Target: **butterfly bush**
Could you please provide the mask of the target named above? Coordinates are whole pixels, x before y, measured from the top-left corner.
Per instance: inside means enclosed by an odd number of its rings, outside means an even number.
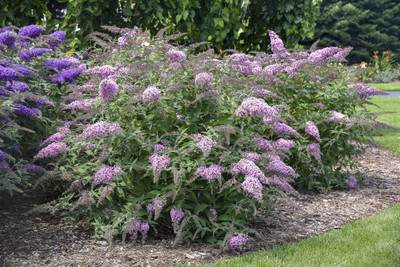
[[[116,37],[96,33],[98,49],[93,49],[89,60],[82,64],[81,58],[64,58],[70,65],[53,61],[40,65],[47,70],[49,79],[58,79],[57,86],[67,85],[63,113],[69,120],[44,142],[40,160],[50,165],[44,167],[61,184],[68,184],[65,195],[59,199],[56,208],[74,220],[84,220],[93,227],[96,237],[104,237],[106,229],[115,230],[118,235],[130,234],[131,238],[146,237],[151,224],[154,236],[164,230],[175,234],[175,242],[204,240],[236,250],[243,250],[250,239],[249,221],[256,220],[259,209],[271,209],[275,200],[300,191],[324,190],[346,188],[349,174],[340,170],[353,166],[348,155],[355,155],[364,149],[363,143],[368,140],[374,120],[360,109],[372,94],[360,95],[357,88],[350,87],[342,78],[351,73],[343,63],[350,50],[334,47],[318,50],[293,52],[285,48],[284,44],[277,34],[270,30],[272,54],[260,53],[256,56],[233,51],[224,57],[216,55],[211,52],[196,53],[194,46],[182,47],[168,37],[162,38],[162,32],[153,39],[138,29],[123,29],[111,26],[103,26]],[[8,75],[17,82],[22,74],[13,67]],[[52,153],[49,147],[65,145],[67,149]],[[64,75],[64,71],[79,72],[77,77]],[[1,63],[2,68],[12,68],[5,63]]]
[[[6,189],[10,190],[10,186],[16,190],[18,184],[32,185],[39,176],[47,172],[41,165],[50,158],[66,153],[66,143],[60,143],[65,139],[62,133],[54,133],[57,126],[63,118],[59,117],[60,110],[65,92],[62,87],[51,82],[58,78],[58,82],[67,83],[73,83],[78,76],[80,71],[67,72],[73,67],[70,62],[62,58],[66,33],[61,31],[47,33],[41,25],[29,25],[19,28],[11,26],[0,29],[0,111],[2,115],[0,119],[0,127],[2,131],[0,135],[0,147],[11,156],[4,160],[8,167],[7,174],[0,179],[0,191]],[[34,159],[36,164],[30,163]],[[18,145],[19,149],[14,149]]]

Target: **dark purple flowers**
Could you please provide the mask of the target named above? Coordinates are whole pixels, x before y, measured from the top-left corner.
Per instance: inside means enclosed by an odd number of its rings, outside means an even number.
[[[39,37],[44,29],[43,28],[42,26],[38,25],[28,25],[30,26],[26,26],[19,29],[19,34],[17,34],[21,37],[28,37],[33,39]]]
[[[15,33],[11,31],[6,31],[2,33],[0,33],[0,48],[1,50],[2,46],[6,46],[11,48],[14,47],[16,41],[16,37],[17,37]]]
[[[59,60],[49,60],[44,62],[43,66],[50,69],[50,68],[54,68],[58,70],[66,69],[71,66],[71,62],[67,60],[61,59]]]
[[[59,73],[58,73],[57,77],[52,80],[52,83],[71,83],[75,81],[75,80],[81,73],[84,69],[80,68],[75,68],[71,69],[65,70]]]

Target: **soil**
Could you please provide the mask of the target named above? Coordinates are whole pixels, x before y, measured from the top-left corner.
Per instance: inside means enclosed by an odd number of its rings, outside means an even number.
[[[173,239],[166,236],[162,240],[150,239],[145,244],[130,242],[124,243],[117,241],[110,245],[105,241],[92,239],[90,231],[84,231],[81,226],[73,226],[65,224],[59,217],[37,212],[27,213],[36,204],[44,203],[48,200],[45,195],[33,194],[27,197],[13,199],[12,205],[0,205],[0,265],[5,266],[171,266],[183,264],[207,263],[238,255],[231,251],[224,251],[206,244],[186,244],[172,248]],[[363,156],[358,159],[358,168],[365,176],[363,184],[354,189],[346,191],[335,191],[325,194],[294,195],[287,197],[283,203],[270,213],[261,210],[259,219],[253,225],[263,238],[255,238],[250,242],[249,251],[267,249],[282,244],[303,239],[341,228],[350,222],[368,217],[400,202],[400,159],[391,153],[371,147]]]

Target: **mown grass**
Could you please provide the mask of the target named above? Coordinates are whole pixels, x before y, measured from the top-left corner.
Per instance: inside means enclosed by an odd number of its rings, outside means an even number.
[[[227,267],[236,266],[346,266],[400,266],[400,203],[381,213],[367,219],[349,224],[342,229],[330,232],[326,234],[311,238],[302,241],[281,246],[271,250],[247,254],[205,266]]]
[[[400,91],[400,83],[371,83],[367,85],[384,91]]]
[[[383,212],[362,221],[358,221],[347,225],[343,229],[330,232],[326,234],[311,238],[298,242],[277,247],[271,250],[247,254],[205,266],[227,267],[236,266],[356,266],[400,266],[400,203]],[[379,120],[390,125],[400,128],[400,98],[372,98],[372,102],[380,107],[369,105],[368,108],[371,112],[382,111],[394,111],[395,113],[381,115]],[[383,136],[375,136],[375,141],[392,149],[396,154],[400,156],[400,130],[388,129],[382,129]]]
[[[395,127],[400,128],[400,98],[382,98],[374,97],[371,102],[379,106],[369,105],[367,106],[368,110],[372,112],[389,111],[396,112],[394,113],[384,114],[379,116],[378,119],[380,121]],[[375,136],[374,139],[377,143],[385,146],[391,150],[399,156],[400,156],[400,130],[396,129],[381,129],[380,132],[384,135],[380,136]]]

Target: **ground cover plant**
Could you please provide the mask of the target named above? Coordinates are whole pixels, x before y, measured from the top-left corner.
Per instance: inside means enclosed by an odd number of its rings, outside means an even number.
[[[0,191],[8,190],[11,195],[14,190],[21,191],[21,186],[32,185],[37,177],[47,171],[43,167],[30,162],[33,156],[37,153],[41,143],[56,127],[62,120],[60,105],[63,101],[61,74],[65,71],[71,71],[78,70],[75,76],[84,69],[71,62],[78,59],[59,59],[62,55],[62,44],[65,39],[65,32],[57,31],[46,35],[43,27],[38,25],[30,25],[19,29],[13,25],[0,29],[0,155]]]
[[[346,226],[342,229],[295,243],[284,245],[267,251],[254,253],[204,266],[397,266],[400,260],[400,240],[397,233],[400,229],[397,218],[400,214],[400,205],[396,205],[381,213],[365,220],[352,223]]]
[[[272,55],[258,52],[243,54],[233,50],[223,51],[222,57],[209,50],[199,54],[192,53],[200,44],[183,47],[172,45],[176,36],[163,37],[163,30],[153,40],[139,29],[123,29],[105,26],[116,38],[104,33],[94,33],[90,36],[101,49],[93,50],[92,58],[76,82],[68,85],[69,99],[74,100],[63,107],[66,119],[57,132],[46,139],[34,159],[44,165],[48,164],[49,170],[39,181],[52,180],[67,185],[64,197],[60,198],[55,208],[62,211],[65,217],[74,222],[83,221],[94,228],[96,237],[112,238],[117,235],[127,238],[145,240],[150,230],[155,235],[161,235],[160,231],[175,233],[175,242],[203,240],[237,250],[244,250],[247,242],[257,234],[248,226],[260,207],[270,209],[280,196],[297,191],[343,189],[356,186],[358,178],[343,169],[354,165],[351,157],[362,152],[364,143],[372,140],[371,133],[376,127],[375,118],[359,107],[367,103],[370,96],[380,94],[380,90],[359,84],[350,84],[351,73],[348,68],[337,63],[344,61],[350,50],[336,47],[299,52],[288,51],[275,33],[270,31]]]

